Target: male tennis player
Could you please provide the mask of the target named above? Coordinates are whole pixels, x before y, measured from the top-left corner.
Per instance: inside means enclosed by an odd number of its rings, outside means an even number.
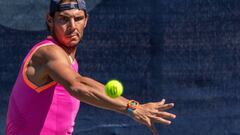
[[[49,37],[35,45],[26,56],[23,62],[18,76],[12,91],[9,103],[7,118],[6,135],[68,135],[73,133],[74,120],[79,109],[80,101],[81,101],[94,106],[128,115],[138,122],[146,125],[151,130],[152,134],[156,135],[157,131],[154,125],[156,123],[160,123],[168,125],[171,124],[170,119],[177,117],[174,115],[165,111],[175,106],[171,103],[165,104],[165,100],[143,104],[139,104],[139,102],[121,97],[114,99],[107,96],[104,92],[104,85],[88,77],[82,76],[78,73],[78,64],[75,59],[76,49],[83,35],[83,31],[87,24],[88,17],[84,0],[51,0],[49,14],[46,21],[51,34]]]

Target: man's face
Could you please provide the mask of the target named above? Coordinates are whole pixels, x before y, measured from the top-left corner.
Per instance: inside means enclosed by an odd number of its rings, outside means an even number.
[[[60,12],[56,12],[53,18],[50,17],[49,19],[52,19],[50,24],[49,25],[54,37],[62,44],[68,47],[75,47],[80,41],[83,35],[84,28],[86,27],[87,21],[87,16],[85,16],[85,12],[82,10],[76,9],[73,9],[69,10],[65,10]]]

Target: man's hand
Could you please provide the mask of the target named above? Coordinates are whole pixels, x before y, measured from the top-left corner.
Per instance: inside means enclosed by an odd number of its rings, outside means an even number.
[[[166,125],[170,125],[171,123],[172,122],[168,119],[172,119],[176,118],[176,115],[171,113],[166,112],[166,110],[173,108],[174,104],[172,103],[165,104],[165,100],[164,99],[159,102],[152,102],[140,105],[137,109],[133,111],[133,119],[140,123],[141,123],[147,126],[151,131],[153,135],[158,135],[158,133],[157,129],[156,129],[154,124],[156,123],[160,123]]]

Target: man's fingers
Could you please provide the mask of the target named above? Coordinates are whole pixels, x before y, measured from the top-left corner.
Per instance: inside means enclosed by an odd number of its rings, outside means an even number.
[[[161,105],[165,104],[165,99],[162,99],[159,103],[159,105]]]
[[[166,125],[170,125],[171,123],[171,121],[165,119],[160,117],[155,116],[151,118],[153,119],[152,120],[155,122],[160,123]]]
[[[168,119],[175,119],[176,117],[176,115],[171,113],[165,112],[158,112],[156,115],[156,116]]]
[[[158,106],[158,110],[161,110],[162,111],[170,109],[174,107],[174,103],[169,103],[167,104],[166,104]]]

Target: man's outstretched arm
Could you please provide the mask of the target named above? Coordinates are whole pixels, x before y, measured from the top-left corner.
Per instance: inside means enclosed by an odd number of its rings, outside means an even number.
[[[50,77],[55,81],[59,83],[65,87],[71,95],[84,102],[91,105],[101,108],[125,114],[127,114],[127,104],[129,100],[123,97],[119,97],[114,99],[107,96],[104,91],[104,85],[88,77],[84,77],[73,71],[69,62],[67,56],[63,55],[64,52],[56,47],[53,47],[46,52],[44,54],[46,61],[46,68]],[[166,111],[174,106],[173,102],[166,105],[164,100],[161,101],[143,104],[138,107],[132,114],[133,119],[140,123],[144,124],[149,127],[153,134],[157,134],[157,131],[153,123],[160,123],[168,125],[172,122],[168,119],[172,119],[176,117],[175,115],[167,112]]]

